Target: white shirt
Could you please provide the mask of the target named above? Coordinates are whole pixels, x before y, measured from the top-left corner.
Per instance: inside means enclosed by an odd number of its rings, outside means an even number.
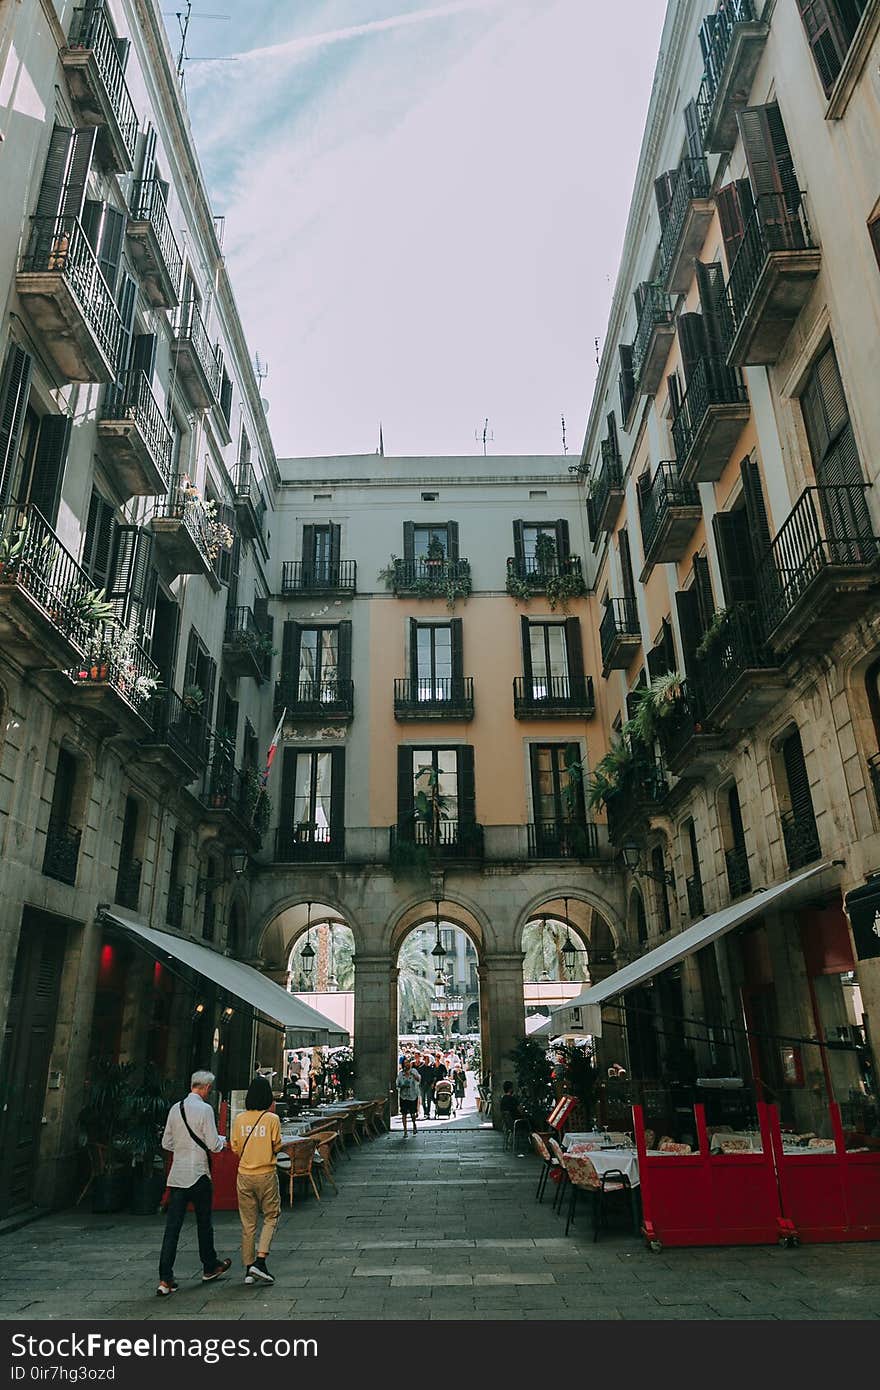
[[[210,1174],[208,1155],[191,1137],[181,1117],[179,1103],[175,1102],[169,1113],[162,1141],[162,1148],[175,1154],[167,1181],[169,1187],[186,1188],[193,1186],[200,1178]],[[192,1131],[203,1140],[210,1152],[219,1152],[224,1150],[226,1140],[218,1136],[213,1109],[193,1090],[183,1102],[187,1120]]]

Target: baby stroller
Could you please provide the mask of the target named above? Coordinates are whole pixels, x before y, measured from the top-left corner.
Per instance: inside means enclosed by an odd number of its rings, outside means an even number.
[[[436,1082],[434,1090],[434,1105],[436,1118],[448,1118],[455,1113],[453,1086],[451,1081],[447,1079],[442,1079]]]

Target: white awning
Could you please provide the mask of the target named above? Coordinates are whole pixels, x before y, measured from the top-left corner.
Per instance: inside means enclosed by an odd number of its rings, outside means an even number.
[[[601,1008],[597,1005],[584,1007],[577,999],[569,1004],[565,1004],[554,1010],[549,1019],[531,1018],[526,1020],[527,1035],[539,1038],[547,1037],[554,1039],[564,1035],[569,1036],[602,1036]]]
[[[764,911],[831,866],[829,861],[825,861],[768,888],[760,890],[706,918],[669,939],[613,974],[585,990],[568,1004],[554,1011],[554,1016],[577,1006],[600,1005],[609,999],[641,984]]]
[[[349,1034],[335,1022],[313,1009],[252,967],[211,950],[189,939],[152,929],[131,915],[116,908],[100,910],[99,921],[120,928],[141,941],[160,959],[174,958],[287,1030],[289,1046],[344,1045],[349,1042]]]

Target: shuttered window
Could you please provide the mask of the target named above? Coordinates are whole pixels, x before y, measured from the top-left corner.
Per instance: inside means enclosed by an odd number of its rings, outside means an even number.
[[[721,573],[725,601],[728,606],[755,601],[757,597],[754,557],[749,532],[748,519],[744,508],[730,512],[716,514],[712,522]]]
[[[755,198],[770,199],[759,212],[768,223],[778,219],[781,211],[796,212],[800,202],[798,184],[787,136],[778,104],[771,103],[763,106],[745,108],[737,112],[737,120],[748,167],[751,186]]]
[[[6,505],[9,501],[14,479],[14,472],[18,456],[28,399],[33,365],[31,356],[12,341],[7,350],[0,382],[0,506]]]
[[[796,728],[782,741],[781,750],[787,785],[788,804],[794,820],[803,824],[815,825],[814,811],[800,732]]]
[[[620,343],[618,349],[620,364],[620,370],[618,380],[621,414],[621,419],[625,428],[635,397],[635,382],[633,366],[633,345]]]
[[[635,586],[628,533],[626,529],[622,529],[618,536],[618,544],[620,560],[623,596],[630,600],[635,600]]]
[[[22,456],[22,471],[20,480],[15,490],[18,501],[22,504],[29,503],[38,509],[50,526],[54,527],[57,520],[62,480],[66,466],[72,423],[68,416],[45,416],[41,421],[33,416],[33,441]]]
[[[111,294],[115,293],[120,263],[125,225],[125,215],[106,202],[85,199],[81,221],[86,236],[95,254],[100,268]]]
[[[84,209],[86,187],[93,157],[97,128],[93,126],[78,129],[55,126],[52,133],[36,209],[36,217],[54,219],[63,216],[80,218]]]
[[[110,580],[110,571],[116,526],[114,509],[101,495],[98,491],[93,489],[90,502],[81,563],[97,588],[108,588]]]
[[[830,94],[869,0],[797,0],[808,43],[826,96]]]
[[[569,769],[580,761],[580,748],[576,743],[530,744],[533,809],[535,822],[545,828],[584,818],[582,783],[577,777],[573,779]]]
[[[861,465],[833,346],[829,345],[821,355],[811,372],[801,397],[804,421],[817,480],[822,487],[820,499],[829,540],[845,542],[871,537],[872,533],[871,521],[862,485],[864,481]],[[859,558],[841,553],[840,559]]]

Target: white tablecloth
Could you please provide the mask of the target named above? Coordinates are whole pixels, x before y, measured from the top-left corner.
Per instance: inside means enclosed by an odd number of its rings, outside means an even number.
[[[563,1149],[567,1150],[576,1144],[578,1145],[588,1143],[602,1144],[603,1148],[607,1137],[603,1131],[593,1132],[567,1132],[563,1137],[562,1145]]]
[[[613,1170],[619,1170],[628,1178],[631,1186],[636,1187],[640,1182],[637,1153],[632,1149],[610,1148],[599,1150],[589,1150],[580,1155],[575,1147],[572,1157],[582,1156],[589,1159],[599,1176]]]

